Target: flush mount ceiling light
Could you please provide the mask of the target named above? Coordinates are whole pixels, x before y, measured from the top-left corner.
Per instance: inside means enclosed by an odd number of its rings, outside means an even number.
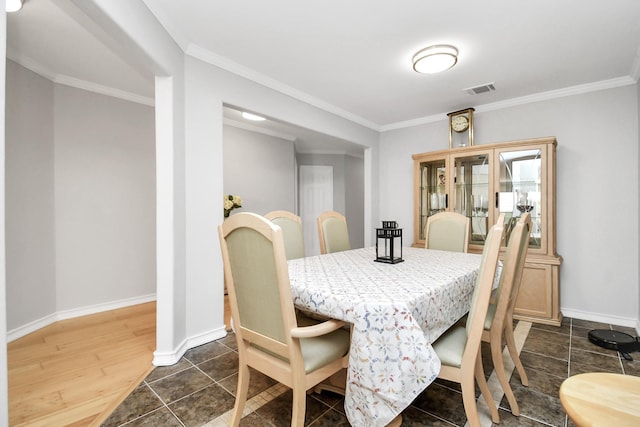
[[[15,12],[21,9],[22,7],[22,0],[6,0],[6,12]]]
[[[266,118],[250,113],[246,112],[242,112],[241,114],[244,119],[255,121],[264,121],[265,119]]]
[[[434,45],[421,50],[414,55],[412,61],[414,70],[419,73],[424,73],[431,74],[444,71],[454,66],[457,61],[458,50],[454,46],[448,45]]]

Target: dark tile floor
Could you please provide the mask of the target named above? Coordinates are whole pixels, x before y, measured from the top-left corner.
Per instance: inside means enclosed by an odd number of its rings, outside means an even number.
[[[151,373],[106,420],[103,426],[226,426],[234,403],[237,377],[237,348],[234,334],[188,351],[178,363],[172,366],[155,368]],[[565,319],[561,327],[532,324],[521,352],[521,358],[529,379],[529,387],[522,386],[517,371],[511,376],[511,384],[520,406],[521,417],[512,416],[505,397],[500,403],[501,426],[573,426],[566,418],[558,397],[558,390],[563,380],[569,376],[585,372],[612,372],[640,376],[640,360],[626,361],[615,352],[594,345],[586,338],[590,329],[614,329],[637,336],[635,329],[573,319]],[[459,386],[436,379],[402,414],[404,427],[415,426],[464,426],[466,421]],[[249,392],[249,414],[242,419],[241,426],[290,426],[292,393],[287,388],[253,370]],[[344,413],[342,397],[328,392],[307,395],[306,426],[349,426]],[[488,378],[493,369],[488,345],[483,344],[483,359]]]

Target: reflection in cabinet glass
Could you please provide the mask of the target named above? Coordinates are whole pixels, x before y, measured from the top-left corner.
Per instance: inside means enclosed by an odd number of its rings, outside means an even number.
[[[441,211],[452,211],[460,213],[470,218],[469,252],[482,253],[486,232],[504,212],[506,233],[504,245],[509,241],[510,233],[523,212],[530,212],[532,217],[532,227],[523,278],[515,310],[516,318],[556,325],[560,324],[562,317],[560,312],[559,271],[562,259],[556,252],[555,211],[555,164],[556,142],[554,137],[534,139],[457,148],[413,155],[414,165],[414,246],[424,247],[426,221],[429,216]]]
[[[454,202],[454,211],[470,218],[471,226],[469,244],[484,244],[488,228],[489,178],[490,171],[488,161],[488,155],[485,153],[468,156],[455,158],[454,167],[454,188],[453,192]]]
[[[428,217],[435,214],[447,210],[448,200],[446,192],[446,162],[442,159],[433,161],[425,162],[420,165],[420,211],[419,218],[420,228],[419,226],[420,239],[424,240],[424,234]]]
[[[505,213],[506,231],[507,241],[513,228],[522,213],[530,212],[532,220],[532,228],[529,241],[529,249],[540,249],[542,236],[541,229],[541,215],[542,211],[541,188],[542,184],[541,169],[541,157],[542,151],[538,149],[502,152],[499,155],[499,188],[497,196],[500,213]]]

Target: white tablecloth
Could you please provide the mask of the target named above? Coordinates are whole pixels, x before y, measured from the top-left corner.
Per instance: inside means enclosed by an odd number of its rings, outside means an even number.
[[[404,262],[393,264],[375,262],[375,248],[365,248],[289,261],[289,272],[295,306],[352,323],[353,327],[344,409],[352,426],[384,426],[409,405],[439,374],[440,361],[430,344],[468,311],[482,255],[451,252],[405,247],[403,251]]]

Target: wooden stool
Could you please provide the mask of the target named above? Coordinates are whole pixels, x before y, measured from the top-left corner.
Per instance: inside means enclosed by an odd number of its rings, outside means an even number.
[[[562,384],[559,391],[560,400],[564,409],[571,420],[579,427],[588,426],[640,426],[640,377],[619,374],[603,373],[586,373],[573,376],[565,380]]]

